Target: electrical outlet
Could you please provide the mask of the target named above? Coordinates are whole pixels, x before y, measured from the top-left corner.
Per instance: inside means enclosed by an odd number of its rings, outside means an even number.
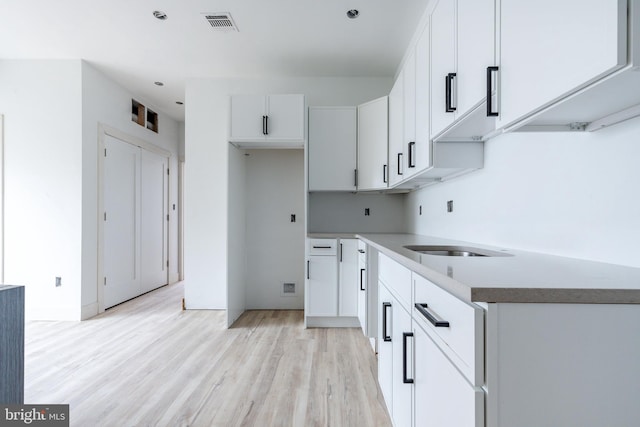
[[[55,285],[56,287],[60,287],[62,285],[61,282],[61,277],[56,277],[55,280]]]
[[[447,200],[447,212],[453,212],[453,200],[449,200],[448,202]]]
[[[290,218],[290,222],[295,223],[296,221],[296,216],[295,214],[291,214]]]
[[[366,216],[370,216],[370,208],[365,208],[365,212],[364,215]]]

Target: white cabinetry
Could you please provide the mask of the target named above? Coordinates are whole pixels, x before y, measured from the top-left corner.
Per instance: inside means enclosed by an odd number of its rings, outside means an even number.
[[[307,326],[326,327],[358,327],[357,313],[358,295],[358,256],[356,239],[315,238],[307,240],[307,275],[305,297],[305,318]]]
[[[387,160],[388,142],[388,97],[385,96],[358,106],[358,191],[387,189],[388,183],[388,164]]]
[[[508,130],[514,123],[531,116],[555,102],[564,98],[600,78],[620,68],[627,63],[627,0],[596,0],[584,1],[576,0],[523,2],[516,0],[501,0],[500,34],[500,108],[499,126]],[[562,116],[552,117],[545,124],[563,123]],[[612,102],[604,98],[594,100],[596,105]],[[573,109],[579,111],[584,106],[574,104]],[[609,93],[607,98],[616,98]]]
[[[356,158],[357,136],[357,119],[355,107],[309,107],[308,130],[309,135],[308,148],[308,164],[309,191],[356,191]]]
[[[386,256],[381,254],[379,258],[379,342],[379,382],[395,426],[461,426],[484,427],[485,392],[481,387],[484,383],[484,313],[481,308],[462,302],[427,280]]]
[[[405,170],[404,120],[404,109],[403,92],[404,82],[403,73],[400,73],[393,86],[389,94],[389,115],[388,124],[389,140],[388,138],[389,154],[389,186],[393,186],[402,180]]]
[[[438,0],[431,17],[431,50],[432,54],[431,95],[431,137],[437,138],[458,119],[479,108],[481,122],[483,117],[493,127],[494,119],[487,120],[485,104],[487,89],[487,79],[488,67],[495,66],[495,0]],[[486,129],[479,129],[480,135],[465,135],[482,137]]]
[[[306,307],[305,305],[305,316],[337,316],[338,312],[338,280],[336,256],[336,245],[337,243],[335,239],[310,239],[308,242],[309,247],[308,251],[309,255],[307,263],[307,285],[305,295]]]
[[[358,286],[359,282],[358,257],[358,239],[340,239],[339,248],[339,308],[338,312],[339,316],[347,316],[356,317],[358,314]]]
[[[357,314],[361,329],[362,329],[365,336],[368,336],[367,317],[367,276],[368,272],[367,265],[367,246],[363,241],[358,241],[358,286],[357,309]]]
[[[305,140],[304,129],[304,95],[291,94],[293,95],[231,95],[229,141],[240,147],[271,148],[302,148]]]

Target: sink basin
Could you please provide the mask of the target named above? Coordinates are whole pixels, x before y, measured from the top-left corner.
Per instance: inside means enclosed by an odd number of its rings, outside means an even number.
[[[511,254],[483,249],[470,247],[447,245],[438,246],[434,245],[411,245],[407,246],[404,246],[404,248],[427,255],[446,256],[473,257],[499,257],[512,256]]]

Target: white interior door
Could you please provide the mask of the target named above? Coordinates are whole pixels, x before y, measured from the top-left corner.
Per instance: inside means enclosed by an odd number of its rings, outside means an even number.
[[[104,144],[105,148],[103,190],[105,212],[104,221],[104,274],[105,278],[104,295],[104,307],[108,308],[134,297],[140,294],[140,183],[141,179],[140,162],[141,152],[140,148],[105,134]]]
[[[141,291],[145,292],[155,289],[168,283],[167,249],[168,221],[168,199],[168,158],[158,154],[142,149],[141,154],[141,218],[140,222],[141,230]]]

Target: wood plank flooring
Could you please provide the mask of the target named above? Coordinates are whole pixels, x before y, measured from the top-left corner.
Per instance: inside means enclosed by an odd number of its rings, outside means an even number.
[[[29,322],[26,327],[25,403],[70,403],[71,426],[387,426],[391,425],[376,378],[377,367],[375,355],[359,329],[304,329],[302,311],[248,311],[229,329],[224,329],[225,311],[181,311],[182,284],[162,288],[109,310],[104,314],[83,322]]]

